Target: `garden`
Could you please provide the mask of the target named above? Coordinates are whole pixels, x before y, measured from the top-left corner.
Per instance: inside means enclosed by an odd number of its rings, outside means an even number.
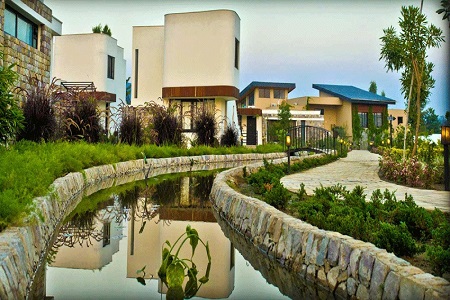
[[[193,118],[196,139],[188,141],[183,139],[181,119],[178,114],[177,107],[173,105],[167,107],[151,102],[142,107],[134,108],[122,105],[108,111],[100,110],[98,104],[104,100],[95,94],[79,90],[64,90],[54,78],[48,85],[37,77],[29,78],[28,90],[15,88],[18,78],[13,65],[8,65],[4,61],[0,68],[0,232],[10,225],[20,225],[22,218],[33,212],[32,200],[49,192],[50,185],[57,178],[65,175],[70,172],[77,172],[89,167],[137,159],[148,158],[245,153],[270,153],[283,151],[282,146],[273,144],[261,146],[252,149],[240,146],[238,134],[235,126],[228,126],[222,135],[217,138],[218,120],[213,116],[215,112],[200,104]],[[109,133],[104,129],[107,122],[111,122],[113,133]],[[192,147],[187,147],[188,142]]]
[[[237,178],[232,187],[242,193],[259,199],[289,214],[324,230],[336,231],[373,244],[409,261],[428,272],[441,276],[450,273],[450,215],[437,209],[430,211],[418,206],[410,195],[405,195],[405,199],[397,199],[393,192],[387,190],[383,191],[377,190],[367,200],[362,187],[358,186],[352,190],[340,185],[317,188],[312,195],[308,195],[305,191],[303,183],[300,183],[299,190],[296,194],[289,191],[280,183],[280,178],[288,174],[288,167],[285,163],[277,165],[265,161],[264,166],[254,173],[248,174],[244,166],[243,178]],[[336,160],[337,156],[323,156],[306,158],[293,164],[290,169],[297,172],[328,163]]]

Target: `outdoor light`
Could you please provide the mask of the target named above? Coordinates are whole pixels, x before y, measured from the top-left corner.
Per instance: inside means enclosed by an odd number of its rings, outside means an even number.
[[[290,154],[291,138],[289,132],[286,134],[286,142],[285,140],[287,148],[288,163],[288,167],[287,172],[290,173]]]
[[[291,146],[291,139],[289,133],[286,135],[286,146],[289,147]]]
[[[449,173],[449,168],[450,170],[449,163],[449,152],[448,147],[450,143],[450,126],[444,125],[446,126],[441,126],[441,143],[444,147],[444,182],[445,190],[448,191],[450,190],[450,186],[449,179],[450,178]]]
[[[444,145],[449,145],[450,143],[450,126],[441,126],[441,144]]]

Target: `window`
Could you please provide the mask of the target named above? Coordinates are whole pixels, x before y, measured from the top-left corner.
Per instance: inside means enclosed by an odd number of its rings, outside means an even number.
[[[239,40],[235,39],[235,68],[238,69],[239,69],[239,44],[240,44]]]
[[[183,99],[181,100],[171,100],[169,104],[176,104],[178,113],[180,119],[181,119],[183,131],[190,132],[194,131],[194,118],[200,108],[201,110],[204,106],[208,110],[214,111],[214,99]]]
[[[403,118],[404,117],[400,116],[398,118],[397,116],[398,124],[398,125],[403,124]]]
[[[374,120],[374,124],[377,128],[381,127],[383,123],[382,114],[383,113],[373,113]]]
[[[274,98],[279,99],[284,99],[285,97],[285,91],[283,90],[279,90],[275,89],[274,92]]]
[[[360,121],[361,127],[364,128],[368,128],[368,113],[366,112],[359,112],[358,114]]]
[[[134,85],[135,83],[134,92],[134,98],[137,98],[138,96],[138,71],[139,53],[139,49],[135,49],[135,72],[134,76],[135,80]]]
[[[259,91],[259,98],[270,98],[270,89],[268,89],[260,88]]]
[[[20,40],[37,49],[38,31],[38,27],[33,23],[21,15],[10,8],[6,6],[4,13],[4,32],[19,39]]]
[[[248,100],[248,106],[252,106],[256,105],[254,103],[254,92],[253,92],[249,95]]]
[[[107,70],[107,78],[114,79],[115,59],[114,57],[108,55]]]
[[[111,238],[111,223],[109,222],[107,222],[103,224],[103,247],[104,247],[110,244]]]

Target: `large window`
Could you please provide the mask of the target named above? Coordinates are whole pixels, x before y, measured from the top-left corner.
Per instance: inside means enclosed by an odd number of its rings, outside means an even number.
[[[215,105],[214,99],[184,99],[180,100],[170,100],[170,105],[174,104],[177,106],[178,114],[180,118],[182,123],[182,127],[183,131],[189,132],[194,130],[194,124],[195,118],[198,113],[200,109],[206,109],[214,113]]]
[[[260,88],[259,91],[259,98],[270,98],[270,89],[268,89]]]
[[[383,122],[382,113],[373,113],[374,121],[374,126],[378,128],[382,126]]]
[[[6,7],[4,14],[4,32],[19,39],[20,40],[37,49],[38,31],[38,27],[33,23],[21,15],[10,8]]]
[[[277,99],[284,99],[285,97],[285,90],[277,89],[275,89],[274,92],[274,98]]]
[[[108,55],[107,68],[107,78],[114,79],[115,67],[115,58],[111,56]]]
[[[361,127],[364,128],[368,128],[368,113],[366,112],[359,112],[358,114],[360,121]]]

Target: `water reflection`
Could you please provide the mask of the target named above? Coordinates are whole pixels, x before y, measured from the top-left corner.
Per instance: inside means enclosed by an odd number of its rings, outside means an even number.
[[[154,178],[146,182],[139,182],[132,186],[107,194],[93,195],[84,199],[62,226],[53,245],[49,271],[60,269],[109,270],[109,266],[119,249],[121,239],[127,241],[125,277],[133,281],[136,289],[140,288],[135,278],[139,275],[135,272],[146,265],[146,277],[152,282],[156,282],[157,274],[161,261],[163,241],[172,241],[179,237],[189,223],[196,230],[204,241],[209,241],[212,258],[212,265],[209,282],[200,289],[197,296],[207,298],[227,298],[233,292],[235,271],[234,264],[234,249],[230,241],[225,237],[212,212],[208,198],[215,174],[210,173],[206,175],[201,174],[184,176]],[[195,252],[194,258],[200,275],[205,273],[208,259],[204,254]],[[104,290],[110,289],[110,282],[105,282],[102,287],[90,293],[101,299]],[[60,287],[53,288],[51,283],[47,280],[47,288],[57,294]],[[165,287],[158,281],[158,292],[166,293]],[[180,258],[190,254],[186,249],[187,253],[180,253]],[[72,296],[80,292],[71,290]],[[109,199],[102,202],[96,198]],[[98,201],[95,209],[90,207]],[[86,286],[91,286],[90,282],[86,282]],[[93,287],[86,287],[88,291]],[[114,294],[107,297],[114,298]]]

